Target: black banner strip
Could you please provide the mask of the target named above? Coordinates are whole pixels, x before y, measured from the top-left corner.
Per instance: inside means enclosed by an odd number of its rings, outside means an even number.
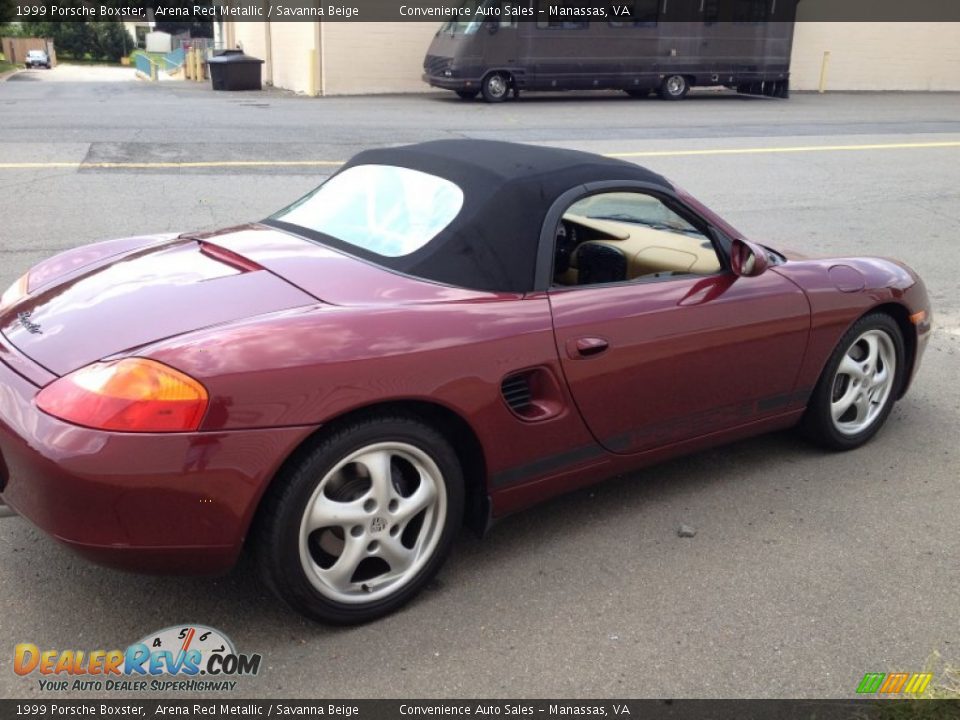
[[[764,22],[960,22],[960,3],[955,0],[790,0],[659,0],[654,3],[629,0],[52,0],[6,0],[0,3],[0,22],[68,22],[98,20],[181,21],[199,22],[220,20],[245,21],[404,22],[445,22],[456,19],[459,32],[493,31],[521,23],[535,23],[547,30],[573,31],[591,22],[654,30],[659,26],[682,22],[701,23],[708,26],[753,25]],[[956,28],[943,27],[939,32],[956,33]]]

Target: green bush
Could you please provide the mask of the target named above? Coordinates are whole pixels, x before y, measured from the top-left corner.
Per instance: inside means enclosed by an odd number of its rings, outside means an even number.
[[[133,43],[120,21],[98,21],[94,22],[23,22],[21,29],[23,35],[53,39],[58,56],[80,59],[88,58],[96,60],[100,59],[116,62],[130,50]]]
[[[132,41],[125,29],[119,22],[93,22],[89,23],[93,36],[93,47],[90,51],[92,56],[114,62],[118,61],[127,54]]]

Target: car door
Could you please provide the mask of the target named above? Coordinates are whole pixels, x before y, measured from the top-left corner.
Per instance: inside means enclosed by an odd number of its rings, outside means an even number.
[[[580,414],[599,443],[614,453],[635,453],[742,425],[785,411],[803,400],[792,395],[809,330],[809,308],[802,290],[770,268],[756,277],[738,277],[726,268],[725,252],[709,234],[715,232],[672,199],[669,204],[644,193],[603,193],[574,204],[564,216],[560,242],[569,242],[569,233],[585,235],[568,254],[548,293],[562,368]],[[586,266],[589,254],[614,258],[617,251],[626,258],[627,277]],[[662,220],[684,231],[667,230],[660,236],[652,232]],[[623,221],[631,212],[648,224]],[[698,255],[688,266],[683,253]]]

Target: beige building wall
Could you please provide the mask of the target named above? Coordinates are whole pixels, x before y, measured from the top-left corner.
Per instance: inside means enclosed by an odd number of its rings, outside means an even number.
[[[812,91],[818,87],[824,51],[830,52],[826,78],[826,90],[881,90],[960,91],[960,23],[926,23],[894,22],[884,23],[798,22],[795,27],[791,67],[791,89]]]
[[[319,63],[316,53],[316,45],[319,29],[316,22],[271,22],[270,27],[270,34],[272,42],[272,82],[274,86],[304,93],[311,93],[311,83],[316,87]]]
[[[267,35],[268,23],[262,22],[233,22],[234,36],[233,46],[238,46],[243,49],[245,53],[268,61],[267,44],[266,39]],[[269,77],[266,62],[263,68],[263,81],[267,81]]]
[[[323,24],[324,92],[329,95],[347,94],[424,92],[430,88],[421,79],[423,60],[429,45],[440,24],[436,22],[418,23],[363,22],[359,23],[334,22]]]
[[[326,95],[423,92],[431,89],[421,81],[423,57],[440,23],[254,22],[227,22],[227,39],[242,45],[246,52],[267,61],[263,69],[265,83],[307,94],[311,91],[311,58],[316,56],[313,81],[316,89]],[[791,71],[791,87],[796,90],[817,90],[824,51],[830,52],[826,86],[828,90],[875,90],[960,91],[960,23],[856,23],[800,21],[795,26]],[[801,3],[798,17],[802,19],[805,6]]]

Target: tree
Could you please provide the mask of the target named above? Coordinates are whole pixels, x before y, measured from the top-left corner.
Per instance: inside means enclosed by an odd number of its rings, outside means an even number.
[[[15,12],[16,4],[15,0],[0,0],[0,36],[6,36],[15,34],[16,26],[10,24],[16,19]]]
[[[206,37],[213,38],[213,25],[212,21],[200,21],[196,22],[184,21],[156,21],[156,30],[166,32],[172,35],[177,35],[183,33],[189,33],[192,38]],[[205,0],[194,4],[201,6],[210,5],[208,1]]]
[[[67,22],[23,22],[21,30],[23,35],[44,38],[52,38],[58,55],[80,59],[89,54],[92,59],[103,59],[115,62],[128,53],[132,43],[123,25],[118,21],[71,21]]]
[[[89,22],[92,39],[92,47],[89,51],[93,57],[115,62],[126,55],[132,43],[127,32],[120,22],[116,21]]]

